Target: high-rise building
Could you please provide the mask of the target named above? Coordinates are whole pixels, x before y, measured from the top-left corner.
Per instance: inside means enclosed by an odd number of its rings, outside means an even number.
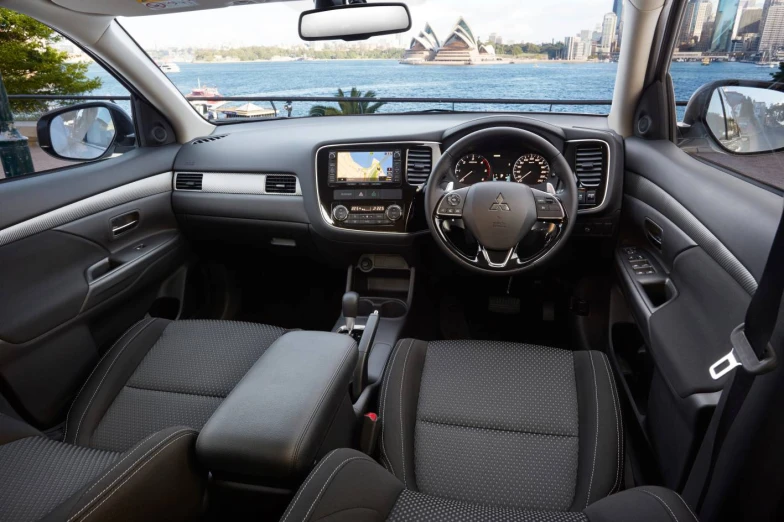
[[[737,13],[739,8],[740,0],[719,0],[718,6],[714,23],[709,50],[712,52],[722,52],[729,51],[734,30],[736,26]]]
[[[617,22],[617,17],[613,11],[604,15],[602,26],[602,34],[600,42],[600,51],[604,54],[609,54],[612,50],[613,45],[615,41],[615,30]]]
[[[710,17],[704,21],[700,35],[698,44],[695,49],[704,52],[710,50],[711,41],[711,37],[713,33],[715,21],[712,17]]]
[[[622,20],[623,6],[623,0],[613,0],[613,6],[612,10],[616,17],[616,33],[620,22]]]
[[[709,0],[691,0],[687,5],[682,22],[678,42],[678,46],[686,46],[692,44],[697,40],[701,39],[702,31],[704,23],[709,19],[712,13],[713,3]]]
[[[762,26],[759,47],[759,51],[775,53],[775,50],[779,47],[784,46],[784,2],[779,3],[772,3],[768,8],[765,19],[764,26]]]
[[[762,15],[762,8],[747,8],[742,10],[741,16],[737,33],[740,35],[760,32],[760,23]]]

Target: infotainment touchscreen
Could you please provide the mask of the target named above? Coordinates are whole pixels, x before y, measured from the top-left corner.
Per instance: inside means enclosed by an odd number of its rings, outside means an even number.
[[[366,183],[389,182],[395,181],[395,151],[338,151],[337,156],[337,182],[354,183]]]

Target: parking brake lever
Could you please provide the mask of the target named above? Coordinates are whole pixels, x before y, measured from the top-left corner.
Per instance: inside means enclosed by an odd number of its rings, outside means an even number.
[[[368,317],[358,348],[359,355],[356,368],[355,368],[352,386],[352,395],[355,402],[359,397],[367,385],[368,379],[368,365],[369,355],[374,343],[374,340],[379,319],[379,314],[377,310]]]

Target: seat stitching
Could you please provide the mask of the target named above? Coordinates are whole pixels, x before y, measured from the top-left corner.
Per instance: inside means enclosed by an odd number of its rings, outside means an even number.
[[[613,383],[608,365],[607,358],[605,357],[600,357],[602,358],[607,375],[614,409],[616,429],[617,455],[616,474],[610,493],[614,492],[619,481],[620,461],[620,440],[619,431],[618,414],[615,395],[613,392]]]
[[[406,356],[404,360],[403,372],[401,378],[401,382],[399,396],[399,410],[400,426],[401,448],[401,452],[402,470],[404,486],[407,488],[407,483],[405,467],[405,458],[403,420],[403,403],[402,398],[405,380],[405,376],[407,367],[407,362],[414,340],[412,339],[409,345]]]
[[[387,377],[385,385],[383,401],[381,407],[382,430],[381,437],[381,445],[382,453],[389,465],[389,469],[395,477],[396,475],[394,468],[385,448],[384,440],[385,442],[386,408],[386,400],[392,373],[396,359],[404,340],[400,340],[396,346]]]
[[[78,440],[78,436],[82,422],[91,404],[101,387],[105,379],[108,375],[119,357],[131,342],[137,338],[139,334],[143,332],[156,319],[151,318],[150,322],[146,324],[129,339],[118,352],[110,365],[107,369],[95,390],[83,412],[77,427],[74,437],[74,444]]]
[[[662,498],[655,494],[649,491],[644,489],[640,489],[640,491],[656,498],[659,502],[665,506],[671,517],[675,522],[679,522],[673,511],[670,507]]]
[[[695,522],[699,522],[696,516],[692,510],[691,508],[680,495],[676,494],[676,496],[680,501],[686,508]]]
[[[340,464],[332,472],[314,500],[310,507],[303,518],[303,522],[307,521],[309,517],[311,512],[325,490],[330,483],[336,473],[346,464],[351,461],[356,460],[366,460],[364,456],[355,456],[357,457],[352,457],[345,460]]]
[[[599,432],[599,415],[598,392],[597,382],[594,363],[592,357],[592,352],[589,351],[588,353],[591,364],[595,392],[596,412],[596,428],[594,449],[592,467],[585,507],[587,508],[589,504],[591,495],[592,483],[594,475]]]
[[[185,395],[198,397],[211,398],[225,399],[227,397],[224,395],[219,395],[203,394],[187,392],[182,392],[167,390],[143,387],[126,384],[124,387],[139,390],[152,392],[157,393],[166,393],[180,395]]]
[[[138,468],[121,483],[105,498],[86,514],[82,520],[85,520],[93,513],[115,493],[121,489],[126,483],[132,479],[134,475],[155,459],[155,457],[162,453],[166,448],[174,443],[178,440],[194,433],[187,433],[181,435],[175,439],[171,440]],[[80,514],[78,513],[70,518],[68,522]],[[100,493],[94,500],[100,497]]]
[[[176,435],[190,433],[196,433],[192,430],[181,429],[174,432],[159,442],[128,466],[126,473],[149,454]],[[69,518],[67,522],[70,522],[85,510],[98,498],[120,480],[124,477],[122,474],[104,488],[101,492],[94,496],[91,500],[87,502],[83,508]],[[107,472],[90,487],[80,498],[82,498],[108,475],[123,461],[134,453],[132,451]],[[154,436],[155,433],[137,445],[137,448]]]
[[[302,494],[307,488],[308,485],[315,475],[316,476],[319,470],[339,449],[335,449],[328,454],[320,461],[318,465],[315,469],[310,475],[305,482],[300,488],[297,494],[289,506],[286,512],[284,518],[279,522],[286,522],[290,514],[293,510]],[[357,458],[363,458],[361,457],[354,457]]]
[[[83,383],[79,391],[74,398],[69,409],[66,417],[65,428],[63,436],[63,441],[67,441],[68,425],[69,417],[74,405],[92,376],[106,357],[113,351],[115,347],[130,331],[148,318],[145,316],[130,327],[113,343],[109,350],[106,351],[93,368],[86,380]]]
[[[491,431],[505,433],[513,433],[523,435],[537,435],[564,438],[579,438],[579,435],[570,435],[555,433],[510,429],[465,425],[453,423],[448,423],[428,420],[419,417],[416,421],[428,424],[432,424],[463,429],[468,429],[486,431]]]
[[[343,365],[350,355],[356,353],[357,347],[356,342],[353,342],[350,348],[345,353],[340,365],[337,366],[330,379],[328,387],[324,389],[318,402],[312,412],[307,423],[300,434],[294,452],[291,462],[292,467],[296,465],[297,460],[299,457],[299,452],[306,433],[316,415],[321,408],[320,407],[328,393],[335,388],[333,385],[338,376]]]

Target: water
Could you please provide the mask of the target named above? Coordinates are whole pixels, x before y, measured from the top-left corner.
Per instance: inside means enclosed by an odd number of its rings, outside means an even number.
[[[586,99],[611,100],[618,64],[610,63],[571,63],[567,62],[482,66],[420,66],[402,65],[393,60],[328,61],[219,63],[209,64],[179,64],[182,72],[169,74],[169,78],[182,93],[187,94],[199,83],[218,88],[223,96],[333,96],[339,87],[348,92],[354,86],[362,91],[373,90],[377,96],[388,97]],[[769,80],[772,70],[742,63],[714,63],[707,67],[694,63],[672,63],[671,70],[677,100],[687,100],[695,90],[703,84],[722,79],[742,79]],[[457,104],[453,109],[470,111],[549,111],[549,106],[486,105]],[[92,94],[125,95],[123,87],[96,65],[92,65],[89,73],[105,79],[102,88]],[[379,112],[399,112],[430,109],[452,109],[452,104],[396,104],[385,105]],[[552,106],[552,112],[577,112],[607,114],[609,106],[579,106]],[[296,101],[292,116],[306,116],[312,104]],[[682,117],[683,107],[677,113]]]

